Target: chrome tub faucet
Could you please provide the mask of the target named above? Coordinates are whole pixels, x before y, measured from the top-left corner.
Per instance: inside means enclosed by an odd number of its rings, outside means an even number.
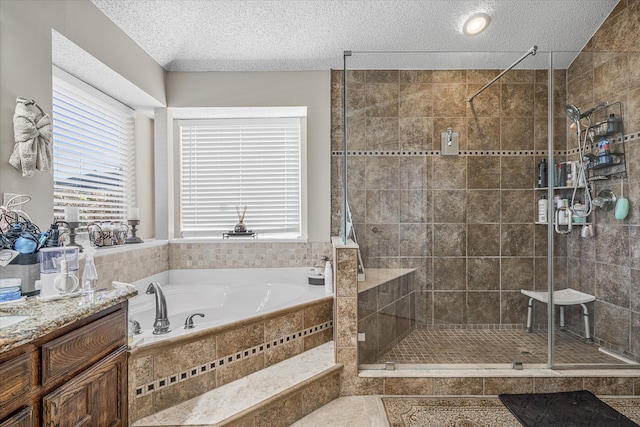
[[[156,311],[153,334],[165,334],[171,331],[170,325],[165,297],[162,288],[158,282],[155,281],[150,283],[146,291],[146,294],[155,294],[155,303]]]
[[[195,313],[188,316],[185,321],[184,329],[192,329],[195,327],[193,319],[195,316],[205,317],[206,316],[202,313]]]

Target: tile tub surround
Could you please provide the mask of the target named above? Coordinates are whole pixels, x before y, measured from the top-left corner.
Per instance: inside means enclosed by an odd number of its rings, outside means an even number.
[[[412,303],[413,293],[411,284],[413,269],[366,269],[366,281],[358,283],[359,290],[358,301],[358,333],[365,333],[364,341],[359,341],[359,364],[370,364],[376,362],[380,357],[397,344],[415,328],[415,307]]]
[[[327,242],[262,242],[258,241],[186,242],[182,239],[168,241],[152,241],[137,245],[124,245],[120,247],[97,250],[95,256],[96,267],[99,275],[99,285],[104,288],[108,288],[113,280],[129,283],[171,269],[247,268],[258,267],[305,267],[314,266],[323,256],[331,254],[331,244]],[[81,262],[79,274],[81,276],[85,262]]]
[[[359,370],[357,339],[357,245],[350,243],[344,246],[339,239],[334,239],[334,251],[336,262],[336,304],[337,308],[334,328],[336,332],[336,361],[344,366],[341,378],[341,396],[364,395],[417,395],[436,396],[469,395],[474,396],[496,395],[502,393],[520,393],[566,391],[581,389],[587,389],[598,395],[610,396],[640,396],[640,376],[636,369],[607,369],[571,370],[530,369],[517,371],[512,369],[463,369],[452,365],[444,369],[418,369],[389,371],[373,370]]]
[[[214,425],[218,426],[229,425],[271,425],[282,426],[289,425],[339,396],[339,381],[341,366],[334,363],[334,347],[332,341],[322,345],[247,376],[237,381],[221,386],[202,395],[137,421],[133,426],[186,425]]]
[[[171,269],[200,269],[233,268],[293,267],[313,267],[323,256],[331,255],[331,244],[327,242],[262,242],[258,239],[250,241],[228,240],[217,242],[196,242],[191,239],[177,239],[169,242],[169,264]]]
[[[115,247],[96,249],[94,257],[98,278],[98,289],[108,289],[113,281],[131,283],[169,269],[169,246],[167,241],[149,241],[139,245],[132,244]],[[84,269],[84,260],[81,259],[78,277],[82,277]]]
[[[329,297],[318,302],[310,303],[228,325],[197,332],[181,338],[171,339],[131,350],[129,356],[129,421],[131,425],[137,420],[231,382],[332,340],[333,336],[333,299]]]

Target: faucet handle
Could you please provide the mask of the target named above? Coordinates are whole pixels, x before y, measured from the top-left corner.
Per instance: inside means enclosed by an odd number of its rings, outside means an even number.
[[[191,329],[195,327],[193,320],[193,317],[198,316],[203,317],[204,319],[205,315],[202,313],[195,313],[188,316],[185,321],[184,329]]]
[[[130,323],[132,332],[134,335],[141,334],[142,332],[140,323],[136,320],[130,317],[129,322]]]

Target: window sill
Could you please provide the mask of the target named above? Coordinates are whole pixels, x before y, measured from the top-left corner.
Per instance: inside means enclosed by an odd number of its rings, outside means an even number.
[[[268,237],[260,236],[254,239],[253,237],[232,237],[225,239],[215,236],[208,236],[204,237],[188,237],[171,239],[168,243],[231,243],[246,243],[250,242],[255,243],[307,243],[309,239],[305,236],[299,238],[283,237],[281,238],[269,236]]]
[[[84,251],[80,254],[80,258],[85,258],[88,252],[89,251],[93,252],[93,256],[96,258],[102,256],[131,251],[136,249],[149,248],[168,244],[168,240],[163,240],[147,239],[142,243],[100,247],[91,247],[88,242],[81,241],[80,243],[84,246]]]

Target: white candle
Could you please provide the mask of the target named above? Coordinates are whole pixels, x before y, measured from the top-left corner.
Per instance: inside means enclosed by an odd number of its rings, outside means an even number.
[[[78,207],[64,207],[64,212],[65,220],[68,222],[79,222],[79,211]]]
[[[133,208],[129,208],[128,213],[128,220],[138,220],[140,219],[139,208],[135,207]]]

